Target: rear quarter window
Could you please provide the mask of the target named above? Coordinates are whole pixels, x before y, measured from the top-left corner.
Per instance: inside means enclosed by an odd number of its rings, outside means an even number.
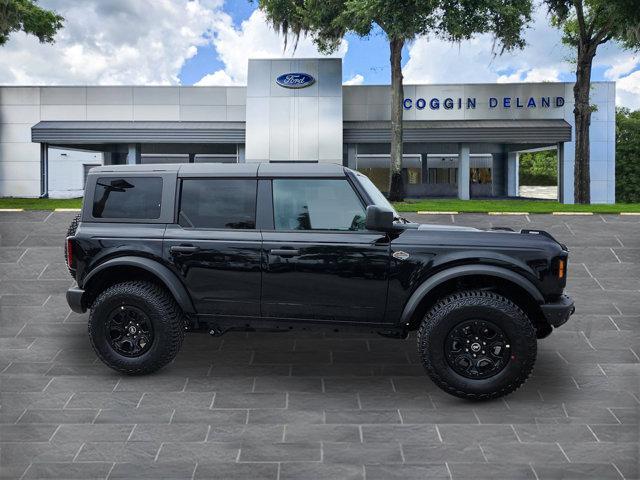
[[[161,212],[163,181],[161,177],[102,177],[97,179],[93,200],[92,213],[93,218],[114,219],[159,219]]]

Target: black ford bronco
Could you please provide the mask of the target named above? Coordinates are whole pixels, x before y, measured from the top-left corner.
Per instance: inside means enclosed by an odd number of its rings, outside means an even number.
[[[470,399],[494,398],[512,392],[528,378],[536,359],[537,341],[568,320],[574,310],[573,301],[562,293],[566,283],[568,250],[546,232],[536,230],[508,231],[418,224],[402,219],[366,176],[339,165],[263,163],[105,166],[90,170],[82,212],[70,229],[66,246],[67,264],[78,285],[68,290],[67,301],[75,312],[91,311],[88,328],[90,340],[98,356],[110,367],[125,374],[151,373],[172,361],[180,349],[185,331],[204,331],[218,336],[229,330],[364,329],[395,338],[406,338],[409,332],[417,329],[417,346],[422,363],[432,380],[448,393]]]

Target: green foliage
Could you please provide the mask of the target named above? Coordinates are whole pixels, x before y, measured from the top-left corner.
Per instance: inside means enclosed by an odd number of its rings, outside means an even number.
[[[524,153],[520,155],[519,172],[519,182],[521,185],[546,186],[554,186],[558,184],[557,170],[558,166],[557,161],[557,152],[554,150],[545,150],[547,151]]]
[[[0,46],[4,45],[9,39],[11,33],[18,31],[22,31],[28,34],[36,36],[41,43],[53,43],[55,34],[63,25],[64,18],[53,11],[47,10],[37,5],[37,0],[0,0]]]
[[[524,47],[521,31],[531,18],[531,0],[320,0],[258,0],[259,5],[275,28],[286,36],[291,35],[297,40],[303,34],[309,34],[321,51],[328,52],[335,50],[346,33],[352,32],[360,36],[368,36],[376,24],[383,30],[389,39],[412,40],[417,36],[431,34],[449,41],[462,41],[480,33],[492,32],[501,51]]]
[[[631,112],[627,109],[622,108],[617,110],[616,117],[616,202],[640,202],[640,111]]]
[[[552,16],[552,23],[563,31],[563,42],[577,49],[580,48],[586,51],[590,44],[596,46],[612,40],[619,42],[625,48],[636,50],[640,48],[640,7],[637,0],[544,0]]]

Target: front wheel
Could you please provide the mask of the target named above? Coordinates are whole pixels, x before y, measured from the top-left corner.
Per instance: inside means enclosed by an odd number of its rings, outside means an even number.
[[[493,292],[481,290],[456,292],[442,299],[427,313],[418,331],[418,350],[422,363],[431,379],[443,390],[458,397],[475,400],[496,398],[511,393],[524,383],[532,371],[537,352],[536,331],[526,314],[510,300]]]
[[[121,373],[132,375],[150,373],[159,369],[174,359],[180,349],[184,334],[184,321],[182,311],[173,298],[166,290],[152,283],[140,281],[131,281],[114,285],[108,288],[99,295],[92,306],[88,326],[91,343],[97,355],[107,366]]]

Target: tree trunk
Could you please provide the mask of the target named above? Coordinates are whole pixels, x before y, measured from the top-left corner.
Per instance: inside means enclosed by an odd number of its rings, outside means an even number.
[[[403,91],[403,78],[401,66],[401,60],[402,50],[404,43],[404,39],[392,38],[390,41],[390,49],[392,101],[391,110],[391,158],[389,188],[389,199],[392,201],[400,201],[404,200],[405,192],[402,174],[403,144],[403,129],[402,125],[404,92]]]
[[[574,201],[578,204],[590,204],[590,151],[589,130],[591,115],[591,108],[589,99],[591,70],[595,49],[588,46],[579,45],[578,50],[578,57],[574,90],[575,146],[574,179]]]

